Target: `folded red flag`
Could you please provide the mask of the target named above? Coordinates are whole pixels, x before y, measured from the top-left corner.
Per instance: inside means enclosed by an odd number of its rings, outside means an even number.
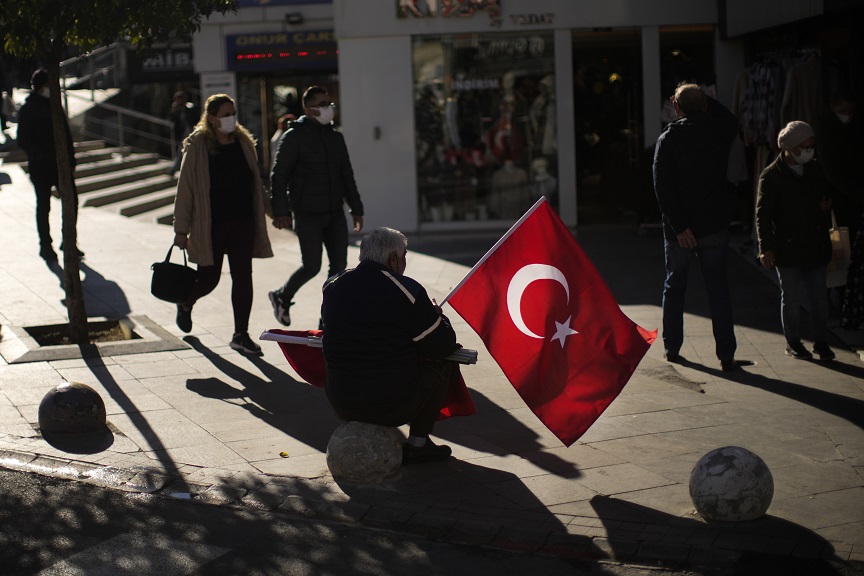
[[[326,363],[324,359],[322,348],[308,345],[278,342],[279,346],[289,363],[301,378],[311,385],[321,388],[325,388],[326,378]],[[449,387],[444,406],[439,415],[439,420],[453,416],[468,416],[476,413],[476,408],[471,398],[461,372],[457,369],[458,381],[454,375],[454,380]],[[313,337],[320,338],[323,331],[318,330],[296,331],[277,329],[270,329],[270,333],[303,338]]]
[[[658,334],[642,329],[623,314],[600,275],[561,220],[542,198],[490,251],[454,290],[448,298],[449,303],[478,334],[515,389],[538,418],[567,446],[576,441],[596,420],[621,391]]]

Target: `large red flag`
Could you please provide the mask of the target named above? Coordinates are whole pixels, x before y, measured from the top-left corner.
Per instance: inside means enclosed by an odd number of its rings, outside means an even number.
[[[447,299],[451,305],[481,337],[490,353],[528,406],[567,447],[576,441],[596,420],[621,391],[658,334],[642,329],[623,314],[603,280],[569,231],[545,200],[541,199],[473,269]]]

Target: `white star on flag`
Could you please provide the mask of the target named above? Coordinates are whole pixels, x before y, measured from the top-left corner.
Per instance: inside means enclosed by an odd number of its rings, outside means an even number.
[[[556,328],[556,332],[550,340],[550,342],[555,340],[559,340],[562,348],[563,349],[565,342],[566,337],[574,334],[578,334],[578,331],[572,329],[569,325],[572,318],[572,314],[564,323],[560,323],[555,320]]]

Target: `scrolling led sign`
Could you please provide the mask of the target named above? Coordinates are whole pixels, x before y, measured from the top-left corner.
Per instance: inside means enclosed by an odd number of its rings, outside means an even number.
[[[269,33],[232,35],[226,37],[228,57],[228,69],[236,71],[279,69],[290,65],[292,68],[309,69],[336,67],[338,51],[335,36],[333,30],[321,30],[319,31],[301,31],[290,33]]]

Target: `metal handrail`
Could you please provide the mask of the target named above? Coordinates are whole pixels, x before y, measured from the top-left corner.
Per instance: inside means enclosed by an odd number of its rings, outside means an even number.
[[[171,158],[175,160],[177,152],[176,142],[173,131],[173,123],[169,120],[112,104],[93,100],[93,107],[107,110],[116,114],[116,123],[112,123],[102,119],[90,119],[90,121],[117,130],[117,144],[121,146],[128,146],[126,135],[131,134],[152,141],[159,145],[167,144],[171,151]],[[155,131],[144,131],[127,126],[123,118],[134,118],[167,129],[168,137],[161,136]],[[70,90],[64,90],[65,97],[71,96],[85,100],[89,99]],[[88,134],[108,140],[113,140],[102,134],[97,134],[81,129]]]
[[[62,73],[63,69],[85,61],[89,63],[90,68],[88,76],[89,80],[91,96],[91,101],[95,101],[95,85],[96,71],[94,67],[94,61],[96,57],[110,53],[111,57],[111,65],[106,67],[101,67],[99,71],[104,71],[113,72],[113,84],[117,86],[117,71],[116,54],[119,47],[118,43],[113,43],[109,45],[97,48],[85,54],[70,58],[61,62],[59,66],[61,72],[60,77],[62,84],[61,89],[65,92],[67,90],[66,77]]]

